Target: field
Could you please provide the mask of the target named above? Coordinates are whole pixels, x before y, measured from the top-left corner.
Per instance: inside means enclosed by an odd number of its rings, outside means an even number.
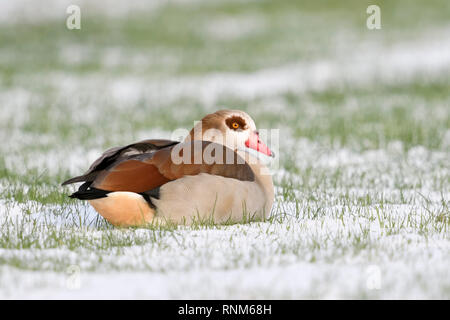
[[[340,298],[363,299],[450,299],[450,2],[446,0],[418,1],[375,1],[381,7],[381,30],[368,30],[366,23],[368,2],[364,1],[213,0],[141,1],[45,1],[17,0],[0,2],[0,298],[202,298],[319,299]],[[268,142],[279,156],[272,168],[277,197],[269,221],[226,225],[198,224],[193,226],[118,229],[111,226],[86,204],[67,197],[76,186],[60,187],[61,181],[81,173],[107,148],[146,138],[170,138],[176,128],[190,129],[203,115],[221,108],[242,109],[251,115],[259,128],[280,129],[280,141]],[[67,5],[78,4],[82,14],[80,31],[66,29]]]

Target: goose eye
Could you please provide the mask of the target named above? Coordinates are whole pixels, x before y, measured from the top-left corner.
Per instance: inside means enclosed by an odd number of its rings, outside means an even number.
[[[225,122],[228,127],[229,128],[233,130],[243,130],[247,127],[246,126],[245,120],[240,117],[236,116],[234,116],[225,120]]]

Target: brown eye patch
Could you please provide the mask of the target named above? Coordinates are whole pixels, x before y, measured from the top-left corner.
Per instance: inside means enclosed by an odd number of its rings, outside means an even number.
[[[233,130],[242,130],[246,129],[247,126],[245,120],[242,118],[238,116],[233,116],[229,118],[228,118],[225,120],[228,127]]]

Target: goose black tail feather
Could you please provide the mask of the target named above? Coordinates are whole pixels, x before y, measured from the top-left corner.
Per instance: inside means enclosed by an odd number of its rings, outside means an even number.
[[[71,195],[70,194],[70,198],[74,198],[82,200],[92,200],[106,197],[108,193],[112,191],[108,191],[94,188],[85,189],[81,189],[81,187],[79,190]]]
[[[148,191],[139,193],[140,195],[144,197],[144,198],[152,209],[156,209],[156,207],[152,201],[151,198],[152,197],[156,199],[160,199],[160,187],[157,187]]]
[[[85,181],[85,177],[86,178],[83,174],[82,176],[78,176],[67,180],[62,183],[61,185],[63,186],[74,183],[78,182],[82,182]]]
[[[74,198],[82,200],[92,200],[107,197],[108,194],[113,191],[110,191],[89,187],[89,182],[81,185],[78,191],[69,196],[70,198]],[[151,197],[158,199],[160,198],[160,188],[158,187],[151,190],[145,192],[139,193],[148,203],[151,208],[155,209],[157,207],[152,203]]]

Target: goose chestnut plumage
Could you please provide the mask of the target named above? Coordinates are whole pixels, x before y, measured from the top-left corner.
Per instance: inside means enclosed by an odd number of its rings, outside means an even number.
[[[258,155],[273,156],[273,153],[260,139],[254,122],[248,114],[239,110],[221,110],[206,116],[195,125],[183,142],[158,139],[140,141],[126,146],[112,148],[104,152],[90,167],[85,174],[66,180],[63,185],[82,182],[81,186],[70,197],[89,201],[96,211],[113,225],[124,227],[166,223],[187,224],[204,220],[217,223],[266,219],[270,213],[274,197],[272,178],[264,164],[259,160]]]

